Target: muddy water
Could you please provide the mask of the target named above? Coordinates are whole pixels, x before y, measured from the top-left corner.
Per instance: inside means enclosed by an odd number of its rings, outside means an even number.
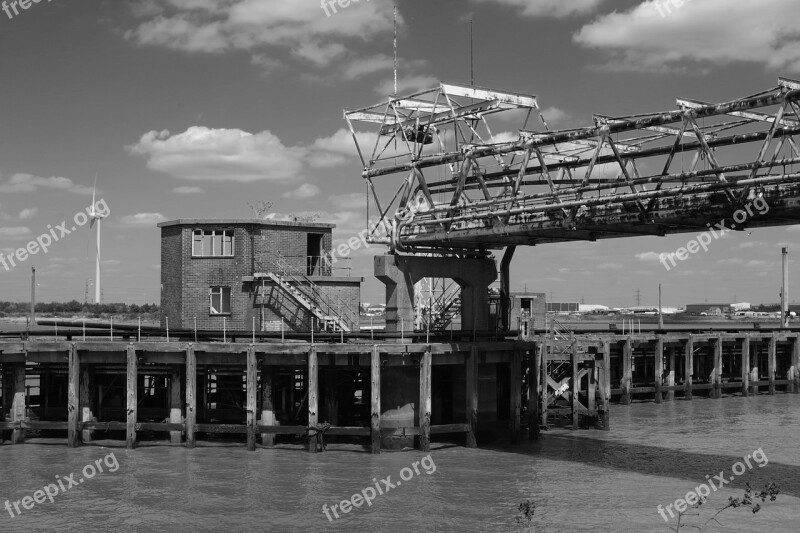
[[[104,471],[32,509],[12,518],[7,510],[0,507],[0,531],[228,531],[381,531],[399,527],[406,531],[520,531],[514,521],[517,504],[528,497],[536,501],[535,530],[546,532],[600,531],[623,532],[670,531],[655,507],[668,505],[722,470],[729,478],[733,464],[759,448],[769,461],[762,468],[757,465],[714,493],[692,522],[705,521],[731,496],[739,496],[746,480],[758,486],[774,480],[783,492],[776,501],[754,515],[747,509],[727,510],[709,531],[744,532],[796,532],[800,530],[800,395],[781,395],[773,397],[681,401],[657,405],[647,403],[611,409],[611,432],[555,430],[546,433],[542,442],[516,447],[470,450],[455,446],[432,451],[431,460],[412,465],[426,455],[416,451],[368,455],[352,446],[314,455],[291,449],[262,449],[250,454],[240,446],[188,449],[159,446],[143,447],[134,451],[94,446],[71,450],[62,445],[36,444],[0,447],[0,506],[21,499],[55,480],[75,472],[76,483],[87,464],[106,458],[109,464],[119,463],[115,473],[101,461]],[[365,490],[389,476],[393,487],[370,503],[328,519],[322,510]]]

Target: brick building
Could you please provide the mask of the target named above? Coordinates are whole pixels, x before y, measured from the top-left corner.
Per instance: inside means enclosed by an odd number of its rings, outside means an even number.
[[[256,328],[265,331],[309,331],[314,323],[318,329],[357,331],[359,327],[360,286],[363,279],[349,277],[349,270],[339,266],[347,262],[342,260],[333,265],[329,260],[332,243],[333,224],[241,219],[182,219],[161,223],[161,293],[162,327],[168,318],[171,328],[193,328],[196,318],[198,329],[222,330],[224,324],[228,330],[251,330],[255,320]]]

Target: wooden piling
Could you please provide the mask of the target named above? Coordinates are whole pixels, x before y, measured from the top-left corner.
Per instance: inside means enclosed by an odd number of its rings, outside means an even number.
[[[671,346],[668,351],[669,351],[669,371],[667,375],[667,385],[672,388],[666,393],[666,401],[674,401],[675,393],[674,389],[676,382],[676,372],[675,359],[676,361],[675,351],[674,347]]]
[[[694,348],[694,340],[692,335],[689,335],[686,343],[685,352],[685,367],[684,390],[684,399],[688,400],[692,400],[693,396],[693,389],[692,391],[694,366],[693,360]]]
[[[723,343],[721,335],[718,335],[715,341],[714,350],[714,355],[713,386],[713,398],[720,399],[722,395],[722,381],[723,359]]]
[[[741,374],[741,393],[743,397],[748,397],[750,392],[749,388],[750,374],[750,340],[748,336],[741,340],[741,366],[740,370]]]
[[[622,364],[622,375],[621,386],[622,392],[621,403],[624,405],[631,405],[632,369],[632,341],[629,336],[624,342]]]
[[[571,344],[570,356],[572,371],[572,385],[571,398],[572,430],[577,430],[579,426],[579,408],[578,401],[581,382],[579,375],[577,340],[573,340]]]
[[[246,425],[247,423],[247,447],[248,451],[253,451],[256,449],[257,397],[257,365],[255,347],[251,344],[246,351],[246,388],[247,410]]]
[[[758,381],[760,381],[760,369],[759,360],[761,349],[760,340],[754,353],[751,353],[751,361],[747,364],[750,372],[750,393],[754,395],[759,395],[759,385],[755,384]]]
[[[537,343],[531,352],[529,360],[528,385],[528,416],[529,440],[538,440],[540,435],[539,418],[538,408],[539,402],[539,371],[541,352],[543,347],[542,343]]]
[[[426,452],[430,451],[430,432],[432,403],[431,370],[431,348],[429,344],[423,354],[420,363],[419,418],[420,430],[419,443],[421,451]]]
[[[89,365],[83,365],[80,370],[79,400],[80,418],[81,422],[86,423],[93,421],[92,397],[93,393],[93,386],[91,372]],[[82,430],[81,435],[81,439],[83,443],[91,442],[93,437],[93,431],[89,430]]]
[[[521,430],[522,388],[522,355],[519,349],[515,347],[513,353],[510,365],[511,369],[510,374],[510,404],[511,430],[511,442],[515,444],[519,443]]]
[[[466,358],[466,423],[467,427],[466,440],[466,448],[477,448],[477,422],[478,400],[478,361],[479,353],[476,345],[472,345],[469,353]]]
[[[800,335],[794,338],[792,345],[792,369],[793,373],[792,377],[793,383],[792,389],[795,394],[800,394]]]
[[[318,373],[318,359],[316,347],[312,345],[308,352],[308,426],[309,430],[308,451],[315,454],[318,451],[317,446],[318,439],[316,434],[316,430],[318,422]]]
[[[186,447],[191,449],[195,447],[196,443],[196,437],[195,433],[197,400],[196,388],[197,380],[197,369],[195,349],[193,345],[189,344],[186,349],[186,362],[185,366],[186,380],[186,412],[185,417]]]
[[[182,424],[182,414],[181,375],[178,367],[172,366],[170,376],[170,423],[175,424]],[[179,444],[182,442],[182,431],[170,431],[170,443]]]
[[[261,368],[261,373],[260,377],[261,381],[262,403],[261,416],[261,425],[268,426],[277,425],[276,417],[274,413],[273,394],[273,367],[270,365],[263,365]],[[274,446],[276,435],[273,433],[261,433],[262,445],[269,447]]]
[[[126,438],[126,447],[133,450],[136,446],[137,433],[136,427],[138,408],[137,386],[138,382],[138,362],[136,352],[132,344],[127,347],[127,378],[126,382],[127,392],[127,409]]]
[[[610,342],[606,340],[603,344],[603,369],[601,382],[602,396],[602,420],[603,428],[606,432],[610,430],[610,412],[611,384],[610,361]]]
[[[69,349],[68,362],[68,446],[74,448],[79,446],[79,417],[80,409],[79,404],[80,370],[78,353],[75,344],[71,344]]]
[[[540,391],[541,397],[540,409],[541,413],[540,418],[542,426],[547,427],[548,423],[548,408],[549,404],[548,383],[548,337],[545,336],[541,345],[540,370],[539,374],[541,385]]]
[[[371,453],[376,454],[380,454],[381,442],[381,433],[380,429],[381,417],[381,374],[380,353],[378,345],[373,345],[371,353],[371,414],[370,429]]]
[[[662,403],[663,364],[664,341],[662,336],[659,335],[656,340],[654,359],[654,371],[655,401],[656,405]]]
[[[770,395],[774,395],[776,392],[775,380],[776,370],[776,348],[777,340],[774,332],[769,339],[768,364],[768,370],[769,392]]]
[[[27,421],[26,389],[25,387],[26,381],[26,366],[24,362],[22,363],[16,363],[12,365],[13,379],[13,400],[11,410],[11,422],[23,422]],[[12,430],[12,436],[11,440],[12,444],[24,444],[24,429],[21,428]]]

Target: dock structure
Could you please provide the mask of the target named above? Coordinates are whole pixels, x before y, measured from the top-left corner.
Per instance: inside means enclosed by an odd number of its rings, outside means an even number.
[[[168,342],[0,342],[0,373],[2,377],[2,441],[23,444],[27,433],[42,432],[64,437],[72,448],[97,438],[123,440],[129,449],[158,433],[175,445],[196,446],[199,440],[219,438],[220,434],[240,434],[248,450],[275,445],[278,440],[304,442],[310,452],[322,451],[331,440],[351,439],[375,454],[383,449],[415,447],[426,452],[437,438],[475,448],[479,442],[535,440],[551,423],[610,430],[609,403],[683,400],[800,392],[800,333],[789,331],[734,333],[573,334],[567,339],[539,334],[523,340],[418,344],[205,343]]]

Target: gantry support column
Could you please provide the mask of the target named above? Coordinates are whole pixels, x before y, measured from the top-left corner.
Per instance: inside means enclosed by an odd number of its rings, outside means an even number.
[[[624,405],[630,405],[631,401],[632,371],[632,339],[629,337],[624,341],[622,363],[622,374],[621,387],[622,391],[621,402]]]
[[[80,404],[79,400],[80,374],[79,358],[77,349],[75,344],[71,344],[69,349],[68,362],[68,447],[79,447],[79,422]]]
[[[517,246],[508,246],[505,251],[500,265],[500,292],[501,314],[500,318],[501,322],[501,329],[508,332],[511,328],[510,319],[511,299],[510,288],[511,284],[510,271],[510,265]]]
[[[372,454],[379,454],[381,446],[381,433],[380,429],[381,417],[381,377],[380,354],[379,347],[375,344],[372,348],[371,359],[371,420],[370,424],[371,450]]]
[[[461,288],[461,319],[462,330],[490,331],[489,317],[489,287],[497,278],[497,270],[494,261],[488,258],[477,259],[420,257],[388,255],[374,257],[374,266],[375,276],[386,286],[386,332],[398,332],[402,328],[408,330],[413,329],[414,319],[414,285],[423,278],[452,278]]]
[[[534,440],[538,440],[540,435],[539,418],[539,411],[538,407],[539,403],[539,371],[541,354],[543,347],[543,343],[537,343],[531,353],[529,359],[528,384],[528,417],[529,439]]]
[[[693,360],[694,348],[694,340],[692,335],[690,334],[687,340],[685,350],[685,366],[684,389],[684,400],[692,400],[693,396],[693,389],[692,391],[694,366]]]

